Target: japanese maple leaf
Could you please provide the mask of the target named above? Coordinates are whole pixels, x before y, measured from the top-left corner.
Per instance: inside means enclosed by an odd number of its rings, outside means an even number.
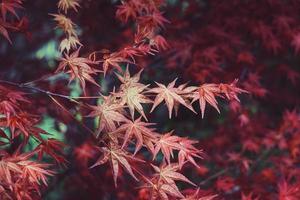
[[[287,110],[285,110],[283,118],[284,122],[284,125],[292,129],[300,129],[300,116],[296,109],[295,109],[291,111]]]
[[[136,49],[144,55],[148,55],[147,54],[151,55],[155,55],[158,51],[159,50],[154,49],[152,45],[144,44],[140,44]],[[135,39],[138,40],[138,39],[139,38]],[[136,37],[138,37],[137,35]],[[142,40],[144,40],[143,38]]]
[[[155,176],[152,180],[148,180],[146,185],[144,187],[150,191],[150,199],[153,200],[159,199],[166,200],[173,199],[173,198],[177,199],[180,198],[184,198],[183,194],[179,191],[178,187],[174,184],[170,184],[163,181],[161,181],[156,177]]]
[[[153,150],[153,144],[157,139],[157,133],[156,133],[154,128],[149,128],[149,126],[153,126],[154,124],[155,123],[151,123],[141,122],[141,117],[134,121],[132,121],[128,120],[118,128],[115,132],[125,132],[124,141],[122,147],[123,148],[128,142],[131,138],[133,136],[135,136],[137,141],[135,150],[134,154],[135,154],[141,149],[143,145],[145,139],[145,145],[149,148]]]
[[[54,172],[50,170],[46,169],[50,166],[48,164],[44,164],[34,161],[29,160],[32,155],[32,153],[26,153],[20,154],[18,150],[17,152],[16,152],[12,155],[6,154],[0,161],[0,179],[3,178],[9,183],[12,184],[15,177],[20,177],[18,178],[24,179],[30,182],[30,183],[34,183],[38,184],[41,182],[47,185],[46,178],[47,180],[47,176],[53,176]]]
[[[19,106],[23,103],[29,103],[28,99],[26,98],[25,97],[25,93],[19,91],[15,91],[0,85],[0,113],[6,116],[8,123],[10,120],[10,116],[15,115],[18,110],[19,110]]]
[[[198,150],[192,145],[198,142],[194,141],[193,141],[186,138],[182,138],[178,136],[172,135],[172,131],[161,136],[159,140],[155,143],[155,148],[153,154],[153,158],[155,158],[158,152],[161,151],[164,156],[164,158],[167,162],[169,165],[172,157],[173,159],[174,155],[174,150],[179,151],[178,155],[178,159],[179,167],[182,168],[182,167],[186,160],[187,160],[193,164],[198,167],[193,157],[198,158],[203,158],[201,157],[202,153],[202,150]]]
[[[210,104],[212,106],[220,113],[220,111],[217,105],[218,103],[215,96],[218,96],[220,91],[220,90],[217,84],[202,84],[198,89],[198,91],[193,93],[193,101],[191,102],[196,102],[194,101],[199,100],[200,109],[202,118],[204,118],[204,114],[206,105],[206,102]]]
[[[150,54],[151,54],[150,51],[151,45],[150,45],[144,41],[150,40],[153,38],[155,34],[155,26],[153,26],[149,23],[147,24],[138,24],[136,34],[135,32],[134,42],[135,44],[139,44],[138,47],[139,50],[145,54],[149,53]],[[148,49],[146,52],[145,50],[148,48]],[[153,56],[154,54],[154,53],[152,54]],[[150,42],[152,41],[148,41]],[[157,50],[156,51],[157,53]]]
[[[163,184],[159,185],[158,189],[156,190],[158,190],[158,194],[161,199],[165,200],[169,200],[171,198],[167,197],[170,196],[174,198],[184,198],[184,197],[177,187],[177,186],[172,185],[165,183],[167,184]],[[158,198],[154,198],[152,199],[156,199]]]
[[[151,89],[147,92],[152,93],[156,93],[157,95],[154,100],[154,102],[152,108],[150,112],[154,112],[153,111],[161,102],[165,101],[166,104],[168,108],[169,113],[169,117],[170,119],[172,115],[172,111],[176,102],[183,105],[192,111],[195,112],[192,107],[192,106],[187,103],[186,102],[183,98],[183,97],[180,96],[181,90],[175,87],[175,84],[177,79],[176,78],[173,82],[169,83],[167,87],[164,85],[159,83],[155,83],[159,86]]]
[[[34,182],[38,184],[41,182],[45,185],[47,185],[47,176],[53,176],[55,172],[45,169],[49,167],[49,164],[44,164],[33,161],[27,160],[22,160],[17,163],[17,164],[22,167],[22,176],[25,178],[29,178],[27,179],[31,182]]]
[[[18,13],[17,15],[16,9],[18,9],[22,8],[22,0],[2,0],[2,3],[0,3],[0,8],[2,15],[3,20],[6,21],[6,19],[7,13],[11,13],[13,15],[17,18],[19,18]]]
[[[123,4],[119,6],[118,7],[116,14],[116,17],[126,23],[127,23],[128,19],[131,18],[135,19],[137,16],[137,12],[135,4],[130,1],[128,2],[123,2]]]
[[[105,76],[110,66],[111,66],[115,68],[119,71],[120,71],[121,73],[122,69],[120,65],[122,63],[131,63],[131,61],[126,58],[122,57],[117,51],[117,53],[105,54],[103,57],[103,63],[102,67],[103,67],[104,76]]]
[[[161,167],[159,167],[152,165],[156,173],[154,175],[151,179],[151,180],[146,179],[146,184],[145,188],[150,188],[151,198],[152,199],[162,199],[167,200],[175,198],[176,199],[181,198],[179,199],[184,199],[183,195],[180,191],[175,182],[176,181],[181,181],[194,185],[196,185],[189,180],[185,177],[185,176],[178,172],[179,167],[175,164],[167,165],[162,163]]]
[[[179,143],[181,146],[180,150],[179,148],[178,158],[178,162],[180,169],[181,169],[185,162],[186,161],[188,161],[198,168],[199,168],[199,166],[196,162],[194,158],[198,158],[202,159],[203,151],[200,149],[198,149],[193,145],[198,143],[198,141],[191,140],[187,138],[180,138],[180,142]]]
[[[117,179],[119,171],[119,165],[120,165],[136,180],[138,180],[134,174],[132,170],[131,166],[128,161],[128,159],[137,160],[139,159],[134,158],[131,156],[125,151],[119,147],[113,144],[112,144],[110,148],[104,147],[102,147],[99,149],[103,154],[96,162],[91,168],[101,165],[109,161],[111,165],[112,169],[113,177],[116,188],[117,186]]]
[[[70,37],[63,39],[60,44],[59,48],[60,52],[62,52],[66,50],[66,51],[68,54],[71,49],[77,49],[78,45],[79,46],[81,47],[82,45],[77,37],[71,36]]]
[[[175,185],[175,181],[182,181],[190,184],[194,186],[196,186],[196,185],[185,177],[185,176],[178,172],[179,168],[179,165],[175,164],[165,165],[165,164],[160,167],[159,167],[152,165],[152,166],[157,174],[157,176],[159,176],[161,180],[171,185]]]
[[[42,140],[41,135],[42,134],[48,134],[47,132],[40,128],[35,126],[39,120],[35,115],[31,115],[27,113],[23,112],[21,112],[9,118],[9,119],[4,117],[0,119],[0,126],[5,127],[9,127],[11,132],[11,135],[12,139],[13,139],[21,134],[24,136],[24,143],[27,143],[30,136],[31,137],[32,136],[39,140]]]
[[[67,13],[69,9],[72,9],[76,11],[76,12],[78,11],[77,8],[80,7],[79,2],[79,0],[59,0],[58,7],[58,8],[66,13]]]
[[[158,35],[154,37],[150,43],[151,45],[153,42],[153,47],[154,45],[156,49],[159,50],[165,50],[169,48],[170,48],[170,46],[163,36],[159,35]]]
[[[219,86],[220,92],[224,94],[227,99],[229,100],[233,99],[239,102],[239,99],[237,95],[243,93],[250,93],[247,91],[237,87],[236,85],[238,81],[238,79],[236,79],[230,84],[222,84],[222,82]]]
[[[174,135],[173,136],[171,132],[169,133],[167,133],[161,136],[157,143],[156,142],[154,151],[153,155],[153,158],[155,158],[158,152],[161,150],[164,156],[164,158],[169,164],[172,156],[173,159],[174,155],[173,151],[176,150],[180,149],[181,147],[179,144],[180,137]]]
[[[56,71],[56,73],[63,71],[70,74],[70,81],[75,80],[73,79],[78,78],[81,84],[83,90],[85,93],[86,80],[90,82],[99,87],[100,87],[91,76],[97,74],[97,72],[101,72],[100,71],[93,68],[89,65],[97,64],[98,62],[90,60],[90,59],[82,57],[79,57],[79,55],[80,47],[79,49],[71,54],[72,55],[65,54],[65,57],[61,59],[61,61]],[[69,68],[66,70],[67,66]]]
[[[75,25],[69,18],[62,14],[51,14],[51,16],[53,16],[55,21],[56,21],[58,25],[56,26],[62,29],[67,35],[68,33],[68,36],[75,36],[77,35],[75,29]]]
[[[15,104],[25,103],[25,102],[29,103],[30,101],[25,97],[26,93],[16,90],[12,90],[9,88],[2,86],[0,86],[0,93],[1,95],[5,95],[5,99],[6,99]]]
[[[12,178],[14,173],[16,173],[21,174],[22,172],[21,167],[18,165],[17,164],[15,160],[10,157],[10,155],[6,155],[0,159],[0,178],[1,182],[4,181],[10,184],[13,184],[13,178]]]
[[[191,104],[190,101],[190,100],[193,96],[193,94],[198,88],[194,86],[187,86],[187,83],[185,83],[178,86],[178,94],[183,98],[185,102],[189,105]],[[178,111],[180,103],[179,102],[175,102],[174,109],[175,107],[175,116],[177,116]],[[192,111],[195,113],[197,113],[194,110]]]
[[[111,96],[103,96],[104,100],[100,105],[96,106],[89,106],[94,110],[87,116],[92,117],[99,117],[99,125],[97,133],[97,135],[104,130],[108,132],[115,131],[117,127],[116,125],[120,123],[121,122],[126,122],[127,118],[124,116],[124,112],[123,108],[124,106],[114,101],[114,98]]]
[[[299,183],[293,184],[289,184],[285,179],[278,184],[278,192],[279,190],[278,199],[281,200],[298,200],[300,197],[300,185]]]
[[[165,22],[166,23],[170,23],[170,21],[163,17],[163,13],[156,11],[157,12],[152,12],[151,14],[144,16],[142,16],[138,18],[140,23],[146,26],[157,26],[164,27]]]
[[[127,65],[125,73],[121,75],[116,73],[117,78],[121,81],[122,85],[120,86],[122,90],[123,89],[129,87],[136,87],[134,86],[141,87],[145,85],[141,83],[139,83],[141,74],[143,70],[141,70],[137,73],[135,75],[131,76],[129,71],[129,67]]]
[[[201,195],[199,188],[193,193],[195,194],[188,195],[182,199],[180,200],[211,200],[215,199],[218,195],[210,195],[204,194],[206,195]]]
[[[119,54],[122,56],[120,57],[129,58],[133,61],[134,64],[135,62],[135,58],[133,57],[138,56],[140,56],[144,54],[144,53],[140,51],[140,49],[136,47],[135,47],[130,46],[126,47],[119,51]]]
[[[139,73],[131,78],[128,74],[128,69],[127,69],[124,77],[121,77],[118,75],[119,80],[124,83],[120,86],[121,91],[115,94],[117,96],[122,99],[121,100],[121,104],[123,105],[127,105],[130,111],[131,116],[134,120],[134,113],[136,109],[146,120],[147,120],[142,104],[148,103],[152,103],[152,102],[149,98],[144,95],[144,91],[146,90],[148,86],[140,83],[138,83],[140,77],[140,73]]]
[[[44,154],[46,154],[53,158],[58,164],[63,164],[67,161],[66,160],[62,155],[63,153],[63,149],[65,146],[65,144],[55,139],[51,138],[48,139],[44,141],[44,140],[32,151],[35,152],[38,154],[38,159],[41,160],[42,160]]]

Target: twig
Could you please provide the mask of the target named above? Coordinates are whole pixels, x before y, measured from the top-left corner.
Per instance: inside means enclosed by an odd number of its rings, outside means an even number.
[[[23,83],[23,85],[28,85],[39,82],[45,80],[49,79],[54,76],[56,76],[51,73],[49,74],[47,74],[37,79]],[[58,75],[60,75],[59,73]]]
[[[28,89],[45,94],[48,96],[50,95],[53,96],[59,97],[70,100],[71,101],[78,103],[75,99],[94,99],[101,98],[101,96],[97,96],[81,97],[73,97],[66,95],[56,93],[46,90],[33,86],[31,86],[26,83],[17,83],[4,80],[0,80],[0,83],[3,83],[11,85],[17,87],[25,89]]]
[[[254,170],[256,170],[257,167],[262,160],[264,160],[264,158],[269,156],[272,152],[272,149],[268,149],[263,152],[261,154],[253,163],[249,169],[247,174],[250,175],[252,174]]]
[[[93,131],[84,124],[76,119],[70,112],[70,111],[65,108],[59,101],[58,103],[58,99],[57,101],[53,96],[49,95],[50,99],[55,103],[62,109],[72,117],[72,119],[79,123],[82,127],[88,131],[92,137],[96,139]]]
[[[226,168],[210,176],[206,179],[200,182],[199,185],[199,186],[204,185],[209,181],[214,179],[224,174],[228,171],[229,171],[230,168]]]

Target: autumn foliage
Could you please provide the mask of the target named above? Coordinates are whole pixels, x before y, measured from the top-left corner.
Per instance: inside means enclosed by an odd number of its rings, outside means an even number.
[[[0,167],[0,199],[9,200],[65,199],[80,200],[84,199],[189,200],[236,200],[295,200],[300,199],[300,175],[299,166],[300,144],[299,84],[300,23],[299,0],[226,1],[216,0],[207,1],[189,0],[140,0],[104,1],[62,0],[55,1],[29,0],[1,0],[0,5]]]

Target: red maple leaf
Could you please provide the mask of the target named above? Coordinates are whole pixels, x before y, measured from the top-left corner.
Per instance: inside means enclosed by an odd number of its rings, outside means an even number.
[[[17,15],[16,9],[18,9],[22,8],[22,0],[2,0],[2,2],[0,4],[0,8],[2,15],[3,20],[6,21],[6,19],[7,13],[11,13],[13,15],[17,18],[19,18],[18,13]]]
[[[198,167],[198,166],[195,161],[194,158],[202,158],[202,150],[196,149],[193,145],[197,143],[196,141],[190,140],[186,138],[182,138],[178,136],[172,135],[172,131],[161,136],[159,140],[155,143],[155,148],[153,154],[154,159],[160,150],[164,156],[165,161],[167,161],[167,163],[171,163],[171,156],[173,159],[175,150],[179,152],[178,155],[178,160],[179,166],[181,169],[186,160]]]
[[[278,196],[279,200],[298,200],[300,197],[300,184],[289,184],[285,179],[278,184],[278,192],[279,192]]]
[[[74,80],[75,78],[79,79],[82,88],[85,93],[86,81],[85,83],[86,80],[90,82],[99,87],[100,87],[98,83],[92,78],[92,75],[96,75],[100,70],[95,69],[90,66],[94,65],[99,63],[97,61],[93,61],[87,58],[81,57],[79,57],[79,54],[80,48],[74,52],[70,55],[69,55],[65,53],[65,57],[60,59],[62,60],[61,61],[56,71],[56,73],[63,71],[69,74],[70,74],[70,81]],[[69,67],[68,68],[68,69],[65,68]]]

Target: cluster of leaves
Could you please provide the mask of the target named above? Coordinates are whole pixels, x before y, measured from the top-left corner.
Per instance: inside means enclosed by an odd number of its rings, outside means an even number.
[[[1,152],[0,171],[0,178],[1,182],[0,189],[1,194],[0,195],[1,199],[7,200],[14,199],[20,200],[25,199],[38,199],[40,196],[40,185],[43,184],[47,186],[47,177],[54,175],[53,171],[47,169],[49,166],[49,164],[44,164],[34,161],[29,160],[30,157],[32,157],[31,153],[22,153],[17,152],[12,155],[10,155],[5,152]]]
[[[235,83],[229,84],[208,84],[198,87],[188,86],[184,84],[175,87],[175,80],[166,86],[157,82],[157,87],[149,89],[148,86],[139,82],[141,72],[131,77],[127,68],[123,76],[117,75],[121,83],[120,87],[107,96],[103,96],[101,103],[97,106],[90,106],[94,110],[88,115],[91,117],[98,117],[99,121],[97,129],[97,137],[98,141],[106,146],[100,146],[101,157],[93,166],[101,165],[109,161],[111,164],[113,176],[116,184],[120,164],[133,178],[137,179],[133,172],[128,160],[134,160],[144,162],[143,160],[138,160],[134,157],[142,147],[146,147],[151,153],[154,161],[158,157],[158,153],[161,152],[163,156],[163,167],[159,170],[171,170],[173,175],[165,182],[155,178],[154,181],[142,176],[152,186],[151,193],[152,199],[157,199],[159,197],[163,199],[168,199],[168,195],[183,198],[174,181],[177,180],[182,180],[190,182],[182,175],[175,171],[182,169],[185,163],[189,162],[193,164],[196,168],[199,167],[194,158],[202,158],[202,150],[197,149],[194,144],[198,143],[185,137],[174,136],[172,132],[161,134],[157,133],[153,127],[153,123],[144,122],[143,119],[147,121],[147,116],[142,104],[152,104],[151,112],[161,103],[164,101],[169,111],[169,118],[171,118],[173,109],[178,110],[178,105],[183,105],[194,112],[191,102],[199,99],[202,112],[204,112],[206,102],[214,106],[218,109],[215,95],[227,97],[229,100],[238,99],[236,95],[244,91],[236,87]],[[134,153],[132,154],[127,150],[136,142]],[[134,113],[138,113],[142,116],[136,118]],[[158,172],[159,167],[153,166],[156,172]],[[176,151],[179,159],[175,159]],[[172,181],[173,185],[169,186],[165,185],[171,183]],[[127,114],[126,110],[130,111]]]
[[[145,199],[183,200],[240,199],[244,200],[275,199],[286,200],[300,198],[299,185],[300,120],[299,113],[294,107],[299,105],[299,96],[296,92],[300,78],[297,57],[299,50],[299,2],[295,0],[231,1],[165,0],[130,0],[118,1],[117,6],[111,6],[112,2],[108,0],[98,1],[60,0],[56,2],[42,2],[51,9],[40,25],[52,26],[54,35],[36,34],[36,38],[47,40],[52,36],[58,44],[57,51],[61,54],[56,61],[41,64],[55,66],[55,71],[39,67],[27,74],[24,69],[12,70],[3,70],[11,81],[0,81],[0,199],[40,199],[48,195],[53,186],[43,190],[47,184],[46,179],[51,176],[60,184],[64,184],[64,199]],[[0,32],[8,42],[12,43],[8,33],[12,31],[24,32],[28,37],[26,16],[19,20],[20,11],[40,6],[39,1],[26,3],[20,0],[3,0],[1,4]],[[51,115],[57,121],[62,121],[67,124],[66,139],[71,148],[71,154],[66,158],[62,156],[64,143],[52,138],[50,134],[38,127],[43,114]],[[59,165],[71,162],[62,175],[55,176],[54,165],[44,163],[49,157]],[[216,120],[211,113],[204,112],[212,108],[220,113],[221,98],[227,100],[230,106]],[[242,93],[251,94],[253,98],[245,101],[241,107],[238,95]],[[82,195],[68,196],[69,188],[87,192]],[[84,96],[74,96],[74,87],[77,83]],[[38,145],[26,153],[30,140],[36,141]],[[179,71],[183,80],[184,84],[176,84]],[[36,73],[35,81],[28,81]],[[190,114],[198,112],[201,117]],[[16,78],[15,74],[20,74],[20,79]],[[192,137],[203,138],[198,141]]]
[[[0,85],[0,111],[1,115],[0,120],[0,146],[1,144],[0,177],[1,182],[0,185],[1,191],[0,195],[1,199],[36,199],[40,194],[39,188],[41,184],[47,185],[46,178],[48,176],[53,176],[55,172],[49,170],[50,164],[44,164],[40,162],[45,155],[52,157],[57,163],[64,163],[65,161],[61,155],[64,144],[50,137],[46,138],[42,136],[50,134],[38,127],[39,117],[30,113],[30,102],[25,93],[9,88]],[[28,143],[30,139],[34,139],[38,144],[30,153],[20,153]],[[37,159],[33,159],[34,155],[37,155]]]
[[[28,18],[24,17],[20,19],[19,14],[18,16],[17,11],[23,8],[22,5],[23,0],[3,0],[0,4],[1,15],[0,18],[0,34],[6,38],[11,44],[12,42],[9,35],[9,31],[13,31],[22,32],[26,33],[29,38],[31,36],[30,35],[28,31],[27,32],[28,26]]]
[[[130,75],[128,67],[123,74],[121,64],[136,64],[134,57],[155,53],[167,46],[164,38],[156,33],[167,21],[158,10],[159,4],[157,3],[145,1],[130,1],[118,7],[117,17],[126,23],[129,18],[133,18],[137,24],[137,32],[134,39],[134,45],[125,47],[118,51],[111,53],[106,50],[102,50],[92,53],[86,57],[79,57],[79,49],[69,55],[65,53],[57,69],[56,73],[65,72],[70,74],[70,81],[78,78],[85,95],[86,93],[86,81],[99,86],[92,76],[102,72],[105,77],[110,67],[113,67],[121,73],[116,76],[122,84],[107,96],[99,97],[100,103],[96,106],[89,106],[93,111],[87,116],[99,118],[95,139],[99,145],[96,146],[100,153],[100,157],[92,167],[104,164],[109,162],[111,165],[113,177],[116,187],[119,168],[121,165],[134,179],[138,180],[133,171],[138,169],[132,169],[130,161],[136,161],[145,162],[144,160],[135,158],[135,156],[144,145],[152,154],[153,159],[157,158],[159,152],[161,151],[163,155],[163,165],[160,170],[165,170],[170,171],[165,180],[154,178],[149,178],[141,173],[139,174],[146,183],[151,185],[149,192],[152,199],[185,198],[179,190],[175,183],[175,180],[180,180],[191,183],[188,179],[176,171],[180,170],[187,161],[198,167],[195,158],[201,158],[202,151],[197,149],[194,145],[198,142],[189,139],[176,136],[171,133],[159,134],[151,126],[156,124],[141,121],[143,119],[147,121],[147,117],[142,104],[153,104],[150,113],[161,103],[165,102],[169,112],[169,118],[171,118],[173,109],[177,110],[180,104],[195,112],[192,106],[192,102],[199,101],[203,118],[205,107],[207,102],[218,110],[216,96],[222,97],[232,100],[238,101],[237,95],[246,91],[236,87],[236,81],[230,84],[205,84],[198,87],[188,86],[184,84],[175,87],[176,79],[166,86],[157,82],[157,87],[149,89],[149,85],[145,85],[139,82],[141,71],[133,76]],[[171,156],[173,159],[175,150],[178,154],[178,159],[175,167],[171,162]],[[132,155],[128,149],[136,142],[134,153]],[[66,33],[74,32],[66,29],[71,26],[63,25],[62,27]],[[98,52],[105,54],[101,60],[97,60]],[[139,113],[142,117],[136,118],[134,113]],[[59,20],[57,20],[57,14],[55,17],[59,24],[64,24]],[[153,166],[157,172],[158,168]],[[126,112],[128,107],[129,113]]]

